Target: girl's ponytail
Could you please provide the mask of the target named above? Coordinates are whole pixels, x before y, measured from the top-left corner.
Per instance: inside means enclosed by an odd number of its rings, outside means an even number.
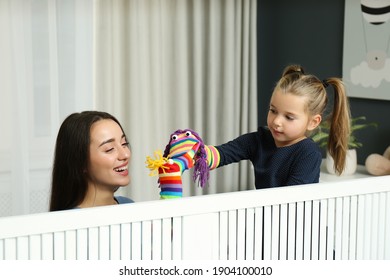
[[[324,81],[324,82],[332,86],[334,90],[334,98],[333,111],[329,120],[330,124],[329,136],[327,150],[334,160],[334,168],[336,173],[340,175],[343,171],[345,167],[346,156],[347,152],[350,133],[350,110],[348,100],[343,82],[338,78],[330,78]]]

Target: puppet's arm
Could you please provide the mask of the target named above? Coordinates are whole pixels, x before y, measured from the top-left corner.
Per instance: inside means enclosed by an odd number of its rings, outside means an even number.
[[[218,167],[220,162],[220,155],[218,149],[213,146],[209,145],[205,145],[206,155],[207,153],[207,159],[209,170],[212,170]]]

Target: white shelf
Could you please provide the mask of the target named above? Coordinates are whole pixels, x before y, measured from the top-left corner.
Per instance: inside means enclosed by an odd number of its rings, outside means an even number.
[[[351,175],[343,175],[339,176],[331,174],[326,170],[326,166],[325,161],[324,159],[322,162],[320,175],[319,182],[330,182],[347,180],[354,179],[371,177],[372,175],[369,174],[366,169],[364,165],[358,165],[355,173]]]

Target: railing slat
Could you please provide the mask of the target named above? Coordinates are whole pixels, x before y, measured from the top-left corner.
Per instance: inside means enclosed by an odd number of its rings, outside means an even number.
[[[357,221],[356,242],[356,260],[363,260],[364,258],[364,241],[365,235],[364,237],[365,229],[365,199],[365,195],[358,195],[358,202],[357,217]]]
[[[378,250],[377,259],[383,259],[385,258],[385,254],[386,238],[390,238],[388,234],[386,237],[386,230],[385,232],[386,224],[386,215],[390,215],[390,212],[386,212],[386,193],[381,193],[379,194],[378,215]]]
[[[237,214],[236,210],[232,211],[229,211],[228,214],[228,259],[231,260],[237,260]]]
[[[245,252],[245,259],[248,260],[254,260],[254,243],[255,236],[254,238],[255,224],[255,209],[253,208],[248,208],[250,209],[246,209],[246,239],[245,237],[246,242],[245,247],[246,245]]]
[[[327,246],[327,232],[328,212],[328,201],[324,199],[320,201],[320,217],[319,230],[319,247],[318,259],[321,260],[326,260]]]
[[[364,231],[364,242],[363,259],[368,260],[370,259],[371,255],[371,245],[372,235],[371,237],[372,231],[372,203],[372,199],[373,199],[372,195],[366,195],[365,198],[365,213],[364,226],[365,224]]]
[[[121,236],[121,260],[130,260],[131,258],[131,224],[129,223],[124,223],[126,224],[121,224],[120,232]]]
[[[236,225],[237,233],[237,260],[245,260],[245,250],[246,248],[245,244],[246,240],[245,236],[246,222],[246,216],[245,209],[240,209],[238,210],[237,211],[237,227]]]
[[[132,260],[141,260],[142,258],[141,243],[142,245],[142,236],[141,232],[142,224],[141,222],[134,222],[136,223],[132,223],[131,232],[131,256]]]
[[[152,260],[152,233],[153,235],[152,221],[145,221],[143,222],[142,223],[142,260]]]
[[[320,231],[319,233],[320,227],[320,219],[321,215],[320,210],[320,203],[318,200],[314,200],[312,206],[312,229],[311,250],[311,259],[314,260],[319,260],[319,249],[320,235],[319,237]]]
[[[16,238],[16,242],[17,258],[19,260],[29,260],[30,258],[30,248],[31,250],[30,243],[30,239],[31,237],[26,236],[24,237],[20,237]]]
[[[5,250],[5,244],[4,246],[5,241],[4,239],[2,240],[0,240],[0,260],[4,260],[6,259],[4,254]]]
[[[55,232],[54,235],[54,259],[57,260],[65,260],[65,232]]]
[[[92,244],[92,246],[96,246],[97,245],[99,249],[99,259],[102,260],[109,260],[110,258],[110,230],[109,226],[102,226],[100,227],[99,228],[99,240],[97,244]]]
[[[298,202],[296,206],[296,244],[295,259],[298,260],[303,260],[304,240],[304,202]]]
[[[172,233],[171,222],[172,224],[171,218],[166,218],[162,220],[162,259],[165,260],[171,260],[172,258]]]
[[[304,232],[303,257],[304,260],[310,260],[311,258],[311,253],[312,229],[312,205],[313,201],[305,201],[304,204],[304,224],[303,228]]]
[[[385,250],[384,255],[384,259],[389,260],[390,260],[390,237],[389,239],[390,233],[390,192],[387,192],[386,195],[385,211],[385,230],[384,228],[385,236],[385,241],[384,248]]]
[[[42,248],[41,237],[40,235],[34,235],[30,236],[28,241],[29,253],[29,259],[32,260],[41,260],[42,258],[41,252]],[[19,245],[19,240],[18,242],[18,247]]]
[[[65,233],[65,259],[68,260],[76,260],[77,258],[77,247],[76,230],[70,230],[66,232]]]
[[[77,246],[76,248],[77,260],[88,260],[88,230],[86,229],[79,229],[76,234],[77,238],[76,242]]]
[[[328,205],[327,218],[328,216],[327,223],[327,244],[326,259],[329,260],[334,260],[335,239],[335,219],[336,211],[335,207],[336,203],[336,199],[328,199]]]
[[[335,243],[334,250],[335,260],[341,260],[342,258],[342,254],[341,256],[342,250],[342,225],[343,211],[342,213],[343,207],[343,200],[340,196],[336,198],[335,213]]]
[[[88,259],[91,260],[98,260],[99,258],[99,228],[97,227],[93,227],[88,229]]]
[[[279,259],[282,260],[287,260],[288,256],[287,255],[287,248],[288,242],[287,244],[288,238],[288,205],[283,203],[280,207],[280,235],[279,240],[280,244],[279,253]]]
[[[279,245],[280,239],[279,241],[280,227],[280,205],[276,205],[272,206],[272,231],[271,238],[272,242],[271,247],[271,258],[274,260],[279,260]]]
[[[17,259],[17,238],[8,238],[4,240],[4,251],[5,251],[4,255],[4,259],[7,260],[13,260]]]
[[[228,260],[228,212],[224,211],[219,213],[219,259],[222,260]]]
[[[172,252],[172,259],[174,260],[178,260],[182,259],[182,234],[181,230],[182,226],[182,221],[181,217],[174,217],[172,221],[172,247],[173,245]]]
[[[296,218],[297,216],[296,203],[289,203],[288,206],[288,234],[287,247],[288,245],[287,254],[287,259],[290,260],[295,260],[296,258],[295,251],[296,253]]]
[[[121,240],[120,229],[120,225],[116,224],[117,225],[111,225],[110,228],[110,260],[120,260],[121,248],[120,250],[121,245],[120,244]]]
[[[371,243],[370,247],[371,251],[369,258],[370,259],[377,259],[378,255],[378,241],[379,213],[379,195],[380,194],[376,193],[372,195],[373,199],[372,206],[372,213],[371,220],[372,218],[371,229]]]
[[[255,233],[254,254],[254,259],[257,260],[262,260],[263,258],[263,207],[256,207],[255,210]]]
[[[52,233],[43,233],[42,236],[42,260],[53,260],[54,256],[54,249],[53,238],[54,234]],[[87,255],[86,258],[84,259],[87,259]]]
[[[263,211],[264,211],[263,235],[264,241],[263,239],[264,253],[264,260],[272,260],[272,210],[272,206],[265,206]]]
[[[350,206],[350,220],[349,241],[349,252],[348,259],[351,260],[356,260],[357,240],[357,227],[358,207],[358,198],[357,196],[353,196],[351,197]]]
[[[161,260],[162,258],[162,221],[158,219],[159,220],[153,220],[152,227],[153,227],[152,246],[152,259],[155,260]]]
[[[342,245],[341,252],[341,259],[346,260],[348,259],[349,255],[349,245],[350,225],[350,197],[344,197],[342,200],[342,209],[343,207],[342,214],[342,235],[341,247]]]

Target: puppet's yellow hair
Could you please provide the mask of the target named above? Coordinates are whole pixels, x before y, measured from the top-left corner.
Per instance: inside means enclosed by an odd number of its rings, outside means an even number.
[[[166,166],[163,165],[168,162],[168,158],[164,157],[163,156],[161,151],[155,151],[154,153],[155,159],[153,159],[149,156],[148,155],[146,159],[147,169],[148,167],[151,171],[149,174],[149,176],[154,176],[158,175],[158,169],[161,168],[165,174],[165,169],[166,169],[170,168]]]

